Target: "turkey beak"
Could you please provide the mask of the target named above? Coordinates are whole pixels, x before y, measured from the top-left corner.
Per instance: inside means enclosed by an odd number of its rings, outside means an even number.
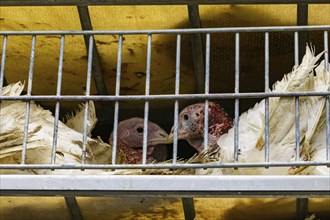
[[[170,133],[168,137],[168,141],[167,144],[170,144],[174,142],[174,126],[173,126]],[[179,127],[178,132],[178,140],[183,139],[185,136],[185,134],[181,132],[181,130]]]
[[[169,144],[173,143],[174,135],[174,128],[172,127],[171,131],[168,137],[167,144]]]
[[[166,144],[168,140],[168,135],[164,130],[160,130],[156,132],[152,138],[151,136],[149,140],[148,141],[148,145],[155,145],[164,144],[164,143]]]

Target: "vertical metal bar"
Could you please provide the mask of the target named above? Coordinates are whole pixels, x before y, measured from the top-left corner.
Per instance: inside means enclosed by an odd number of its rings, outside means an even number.
[[[265,99],[265,162],[269,162],[269,99],[267,96]],[[269,91],[269,32],[266,32],[265,35],[265,93],[268,93]]]
[[[205,84],[204,79],[205,74],[204,73],[204,64],[203,47],[202,36],[199,32],[195,34],[191,34],[190,36],[191,40],[192,54],[194,71],[196,83],[196,92],[199,93],[204,93],[203,88]],[[188,11],[190,26],[192,28],[201,28],[200,18],[199,11],[199,6],[197,5],[188,5]]]
[[[295,65],[299,65],[299,43],[298,32],[296,32],[298,31],[294,32],[294,57]]]
[[[236,163],[238,160],[238,155],[239,135],[239,100],[237,97],[235,100],[235,110],[234,129],[234,159]],[[236,33],[235,36],[235,93],[239,93],[239,70],[240,66],[239,63],[240,63],[239,59],[240,55],[239,56],[240,50],[240,37],[239,33]]]
[[[329,161],[330,161],[330,111],[329,96],[326,96],[326,160]],[[329,54],[328,35],[328,31],[324,31],[324,46],[325,54],[324,52],[325,63],[324,61],[325,69],[328,71],[330,71],[329,64]]]
[[[329,71],[329,53],[328,38],[328,31],[324,31],[324,48],[325,54],[324,52],[325,65],[325,69]]]
[[[299,114],[299,97],[297,97],[299,96],[295,97],[295,127],[296,143],[296,161],[299,161],[300,159],[300,126],[299,117],[300,119]]]
[[[93,50],[93,45],[94,39],[92,35],[89,37],[89,41],[88,60],[87,72],[86,89],[86,97],[88,97],[90,96],[91,78],[92,70]],[[88,120],[89,107],[89,103],[88,99],[85,103],[84,121],[83,134],[83,140],[82,159],[82,164],[86,164],[85,163],[87,152],[86,153],[87,144],[87,140]]]
[[[210,35],[209,32],[206,36],[206,49],[205,68],[205,94],[209,94],[209,89],[210,71]],[[205,150],[208,146],[208,140],[209,114],[209,100],[205,100],[204,119],[204,148]]]
[[[179,101],[177,100],[175,100],[174,113],[174,131],[173,154],[173,164],[176,164],[177,160],[178,140],[178,125],[179,105]],[[181,36],[179,33],[177,36],[176,59],[176,70],[175,89],[175,94],[178,95],[180,91],[180,66],[181,46]]]
[[[83,219],[77,202],[75,197],[65,197],[65,201],[67,206],[69,209],[70,214],[72,219],[75,220],[81,220]]]
[[[117,100],[115,103],[114,119],[113,136],[112,159],[112,164],[116,164],[116,154],[117,144],[117,140],[118,130],[117,132],[118,127],[119,109],[119,103]],[[116,86],[115,96],[119,96],[120,92],[120,84],[121,74],[122,54],[122,48],[123,36],[121,35],[119,35],[118,47],[117,64]]]
[[[301,61],[304,55],[305,47],[306,44],[308,40],[308,33],[309,32],[305,31],[304,32],[300,32],[298,37],[298,32],[295,32],[295,65],[299,65],[299,61]],[[307,215],[308,211],[308,198],[297,198],[296,201],[296,219],[300,220],[301,219],[305,219]],[[295,97],[295,105],[296,113],[295,111],[296,121],[296,160],[299,161],[300,153],[300,127],[299,122],[300,124],[299,117],[299,97]],[[308,25],[308,4],[297,4],[297,25]]]
[[[182,203],[184,211],[184,219],[187,220],[194,220],[196,217],[194,203],[193,198],[182,198]]]
[[[304,3],[299,3],[301,4],[297,4],[297,25],[308,25],[308,4]],[[301,61],[304,54],[306,44],[308,41],[308,32],[306,31],[301,31],[303,32],[299,32],[299,60]]]
[[[295,130],[296,154],[296,161],[299,161],[300,159],[300,133],[299,114],[299,97],[295,97]],[[299,65],[299,37],[298,32],[294,32],[294,52],[295,66]]]
[[[58,129],[59,117],[60,105],[60,101],[58,101],[56,102],[55,111],[54,127],[53,138],[52,150],[51,159],[51,164],[55,164],[56,160],[56,149],[57,145]],[[62,75],[63,63],[64,51],[64,47],[65,39],[64,35],[61,36],[60,49],[59,63],[58,70],[58,74],[57,89],[56,96],[60,96],[61,95]]]
[[[33,75],[34,65],[35,53],[36,39],[36,35],[33,35],[32,38],[31,52],[30,59],[29,73],[27,93],[27,96],[31,96],[32,88]],[[24,129],[23,145],[22,150],[22,158],[21,163],[25,165],[26,159],[27,139],[28,135],[28,128],[30,113],[30,101],[27,101],[26,106],[26,111]]]
[[[326,150],[327,154],[326,158],[329,162],[330,160],[330,139],[329,141],[330,137],[330,111],[329,96],[327,96],[326,99]]]
[[[304,220],[306,217],[308,213],[308,198],[297,198],[296,201],[296,219],[299,220]]]
[[[147,148],[148,128],[148,123],[149,105],[149,101],[145,101],[144,114],[144,125],[143,144],[143,152],[142,163],[146,165]],[[150,34],[148,35],[147,54],[146,73],[146,78],[145,95],[148,96],[149,96],[150,90],[150,75],[151,57],[152,37],[152,35]]]
[[[6,55],[7,39],[7,35],[4,35],[3,42],[2,52],[0,72],[0,95],[2,95],[2,88],[4,85],[4,71],[5,67]]]

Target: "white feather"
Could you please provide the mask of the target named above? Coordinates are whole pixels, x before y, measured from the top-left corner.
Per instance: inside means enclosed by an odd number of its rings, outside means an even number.
[[[20,164],[22,160],[22,148],[24,133],[26,103],[19,101],[2,101],[0,111],[0,164]],[[30,103],[30,114],[28,130],[26,157],[26,164],[50,164],[53,140],[54,122],[54,118],[50,111],[44,109],[33,102]],[[83,135],[67,126],[59,120],[58,129],[57,145],[56,154],[56,164],[81,164],[82,154],[82,145]],[[87,158],[86,163],[110,163],[111,157],[111,146],[98,139],[87,138]],[[2,95],[19,96],[25,86],[20,82],[3,88]],[[48,170],[36,170],[32,171],[25,171],[24,173],[50,174],[59,173],[75,173],[75,171],[70,171],[62,170],[55,172]],[[6,170],[1,173],[16,173],[21,171]],[[94,173],[94,171],[90,171],[85,173]],[[94,108],[91,108],[94,113],[96,119]],[[119,153],[118,157],[122,157]],[[92,102],[91,106],[94,106]],[[101,171],[95,171],[98,173]]]
[[[288,162],[295,159],[295,137],[295,105],[294,98],[284,97],[279,98],[269,98],[269,161]],[[242,163],[249,162],[264,162],[265,158],[264,138],[265,136],[265,101],[263,100],[251,109],[241,115],[239,119],[239,153],[238,162]],[[313,71],[316,67],[316,63],[323,53],[316,56],[307,46],[305,55],[301,64],[293,69],[292,73],[284,76],[282,80],[276,83],[273,88],[273,92],[322,91],[328,91],[329,87],[329,72],[325,72],[323,63],[316,68],[317,76],[313,77]],[[308,142],[315,140],[319,141],[319,137],[326,135],[320,132],[320,118],[324,118],[324,106],[324,98],[307,97],[299,99],[300,113],[300,141]],[[231,169],[212,169],[208,171],[197,170],[198,174],[262,174],[289,174],[291,169],[287,167],[267,168],[241,168],[237,170]],[[217,142],[220,147],[219,163],[223,163],[234,162],[234,127],[226,134],[221,136]],[[314,152],[314,156],[310,158],[303,157],[302,159],[319,160],[320,155],[325,152],[317,151],[315,147],[316,142],[314,141],[311,148]],[[317,173],[325,173],[323,171]]]
[[[83,133],[84,127],[85,108],[85,104],[81,104],[75,112],[67,115],[65,120],[66,122],[65,124],[70,128],[80,133]],[[87,126],[88,126],[87,130],[87,134],[90,138],[91,137],[91,133],[95,126],[97,122],[97,120],[94,102],[93,101],[89,101],[88,109],[87,122]]]

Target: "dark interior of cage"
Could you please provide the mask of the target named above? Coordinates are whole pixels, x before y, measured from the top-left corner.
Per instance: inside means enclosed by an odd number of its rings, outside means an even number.
[[[265,33],[257,32],[240,32],[239,45],[235,41],[235,33],[210,33],[210,78],[209,93],[233,93],[235,89],[235,56],[237,52],[236,48],[239,47],[239,92],[265,92]],[[175,87],[177,34],[163,34],[167,39],[165,44],[161,39],[153,40],[151,46],[150,95],[160,95],[158,87],[162,87],[161,94],[175,94]],[[137,62],[142,62],[146,63],[147,35],[140,35],[141,42],[132,43],[140,45],[140,50],[135,49],[131,42],[124,42],[132,35],[123,35],[123,49],[128,53],[123,53],[121,61],[121,78],[120,95],[145,95],[146,69],[134,69],[134,62],[127,62],[127,56],[131,56],[130,60],[136,58]],[[282,79],[284,75],[290,72],[295,64],[294,32],[269,32],[269,83],[270,87],[277,81]],[[32,92],[33,95],[56,95],[56,81],[42,80],[49,74],[57,74],[58,65],[49,65],[46,69],[42,69],[40,65],[46,56],[53,56],[53,59],[59,60],[59,52],[51,55],[46,53],[45,47],[53,47],[49,40],[60,41],[60,35],[44,36],[37,36]],[[192,54],[191,40],[192,34],[182,34],[181,43],[180,70],[180,94],[184,94],[181,88],[188,88],[195,93],[203,94],[205,88],[203,83],[197,83],[196,76],[194,72],[194,60]],[[108,95],[115,95],[117,67],[117,57],[110,57],[106,55],[106,51],[118,50],[118,43],[108,43],[105,39],[113,39],[119,36],[103,36],[102,41],[98,40],[98,36],[94,36],[96,49],[103,48],[99,56],[103,74],[107,74],[104,81]],[[6,62],[17,62],[21,66],[26,66],[26,71],[11,77],[11,72],[15,72],[15,66],[6,65],[4,84],[14,83],[18,80],[28,82],[28,70],[30,59],[17,59],[19,53],[30,53],[31,48],[10,44],[11,38],[18,38],[31,39],[31,36],[9,36]],[[92,134],[94,138],[99,136],[107,143],[113,129],[114,115],[114,101],[95,101],[98,122]],[[156,123],[169,132],[174,122],[174,100],[156,100],[149,101],[149,120]],[[144,117],[145,101],[119,101],[119,121],[133,117]],[[323,51],[323,31],[314,31],[312,32],[298,32],[307,36],[307,42],[299,42],[300,62],[305,51],[306,43],[316,48],[316,53]],[[75,83],[73,79],[70,79],[68,74],[70,63],[66,61],[67,48],[65,49],[62,85],[62,95],[72,95],[70,87]],[[184,140],[179,140],[178,157],[187,159],[197,152]],[[74,111],[81,102],[73,101],[61,101],[60,119],[64,119],[67,114]],[[230,117],[234,119],[235,99],[218,99],[212,100],[220,104],[228,113]],[[240,114],[252,107],[262,99],[254,98],[240,98],[239,109]],[[88,53],[86,49],[85,53],[79,56],[81,65],[86,66],[85,72],[73,73],[77,77],[86,79]],[[179,100],[179,106],[180,110],[190,104],[204,101],[204,98],[196,99]],[[56,101],[40,101],[38,104],[54,113]],[[160,74],[165,74],[163,82],[155,81],[155,77],[158,77],[157,64],[167,68]],[[204,65],[205,69],[206,34],[202,34]],[[165,56],[174,62],[166,64],[158,54]],[[73,95],[83,95],[87,87],[83,86],[78,92]],[[42,91],[34,89],[35,83],[46,89]],[[71,36],[66,34],[65,38],[83,38],[83,35]],[[168,160],[172,158],[172,148],[169,144]],[[92,69],[92,84],[95,85]],[[91,91],[91,95],[99,95],[95,92]],[[82,42],[81,47],[86,47]]]

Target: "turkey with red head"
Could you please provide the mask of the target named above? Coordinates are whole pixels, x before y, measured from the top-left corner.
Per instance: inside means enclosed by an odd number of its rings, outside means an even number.
[[[198,103],[186,107],[180,112],[178,120],[178,139],[183,139],[187,141],[193,147],[200,153],[204,148],[203,144],[204,142],[204,125],[205,107],[205,103]],[[208,134],[208,147],[217,147],[217,141],[221,135],[228,132],[228,131],[233,125],[232,121],[228,115],[222,107],[218,104],[214,102],[209,102],[208,111],[209,118],[208,123],[209,123]],[[174,128],[172,128],[169,139],[173,139],[174,132]]]

